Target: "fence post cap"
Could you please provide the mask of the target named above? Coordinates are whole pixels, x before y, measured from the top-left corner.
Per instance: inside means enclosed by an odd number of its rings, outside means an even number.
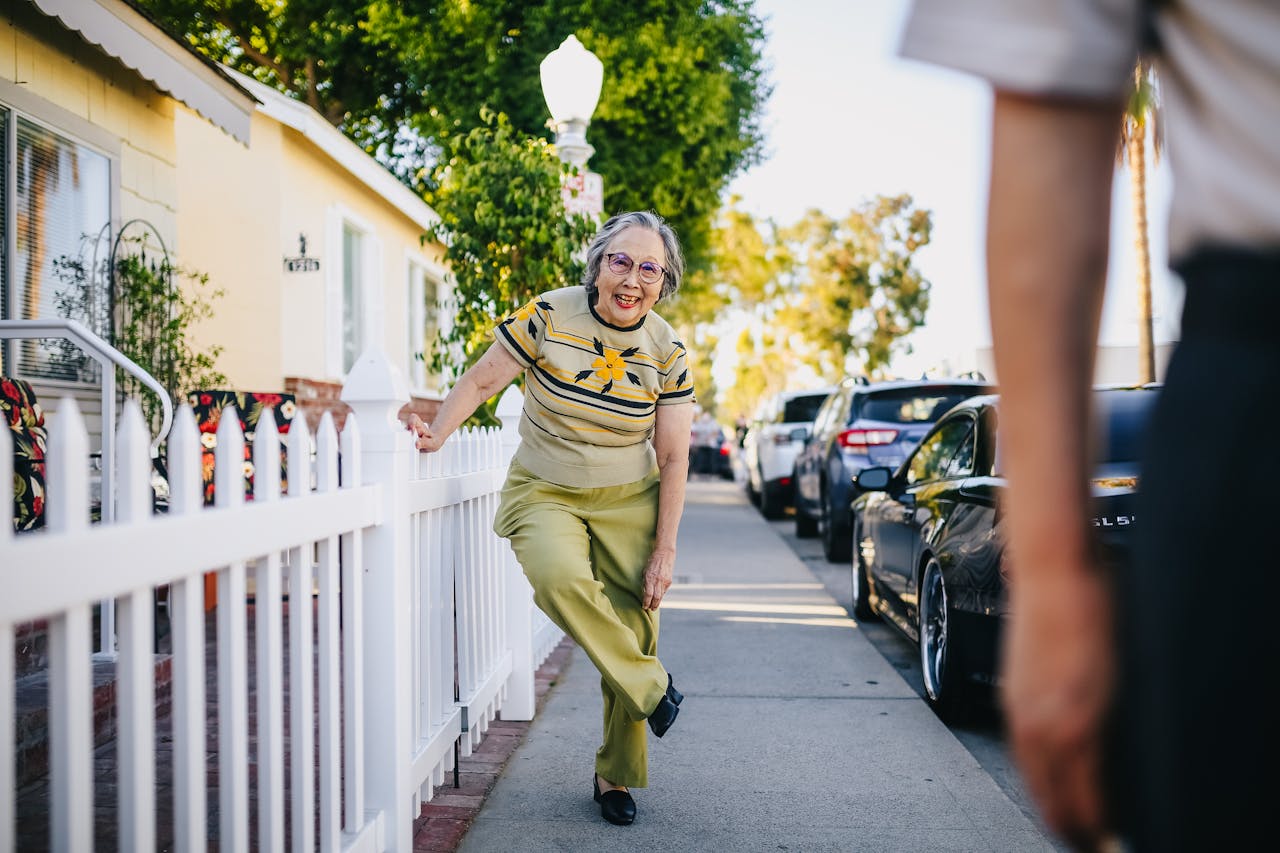
[[[500,397],[496,409],[496,415],[500,418],[517,417],[521,415],[523,407],[523,394],[517,386],[511,385]]]
[[[410,398],[408,387],[401,373],[381,348],[376,346],[365,350],[357,360],[345,380],[340,398],[347,403],[393,402],[407,403]]]

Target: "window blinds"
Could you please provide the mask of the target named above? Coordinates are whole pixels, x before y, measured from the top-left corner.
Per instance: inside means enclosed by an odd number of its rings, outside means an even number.
[[[104,273],[110,248],[110,166],[107,157],[11,112],[4,120],[16,122],[13,160],[6,159],[4,181],[13,180],[13,211],[3,210],[4,228],[13,230],[15,249],[12,265],[6,260],[3,274],[6,285],[6,316],[25,318],[65,317],[78,320],[101,335],[108,331],[109,301]],[[94,373],[85,371],[76,351],[54,341],[21,343],[14,347],[18,372],[25,377],[92,382]]]

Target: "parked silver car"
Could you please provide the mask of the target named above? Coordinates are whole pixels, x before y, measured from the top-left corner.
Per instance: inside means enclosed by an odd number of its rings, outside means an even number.
[[[795,460],[810,434],[814,417],[822,403],[836,388],[828,387],[814,390],[781,392],[768,399],[761,405],[751,423],[743,443],[743,457],[747,475],[747,492],[767,518],[780,518],[792,503]]]

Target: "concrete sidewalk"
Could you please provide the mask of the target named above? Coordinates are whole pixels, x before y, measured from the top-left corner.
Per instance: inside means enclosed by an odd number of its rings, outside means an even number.
[[[639,814],[635,825],[617,828],[603,821],[590,795],[594,753],[601,730],[598,674],[578,648],[463,840],[461,851],[716,850],[1053,851],[1052,843],[1005,794],[868,641],[807,568],[746,501],[736,483],[691,482],[680,538],[676,583],[663,604],[660,654],[685,697],[679,718],[663,740],[650,737],[650,788],[635,791]]]

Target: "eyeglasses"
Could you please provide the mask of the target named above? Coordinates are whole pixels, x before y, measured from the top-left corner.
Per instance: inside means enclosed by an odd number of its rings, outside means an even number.
[[[609,270],[613,273],[620,276],[627,276],[637,264],[634,260],[624,253],[607,253],[605,256]],[[638,264],[638,277],[644,284],[655,284],[661,282],[667,273],[664,268],[658,264],[651,261],[643,261]]]

